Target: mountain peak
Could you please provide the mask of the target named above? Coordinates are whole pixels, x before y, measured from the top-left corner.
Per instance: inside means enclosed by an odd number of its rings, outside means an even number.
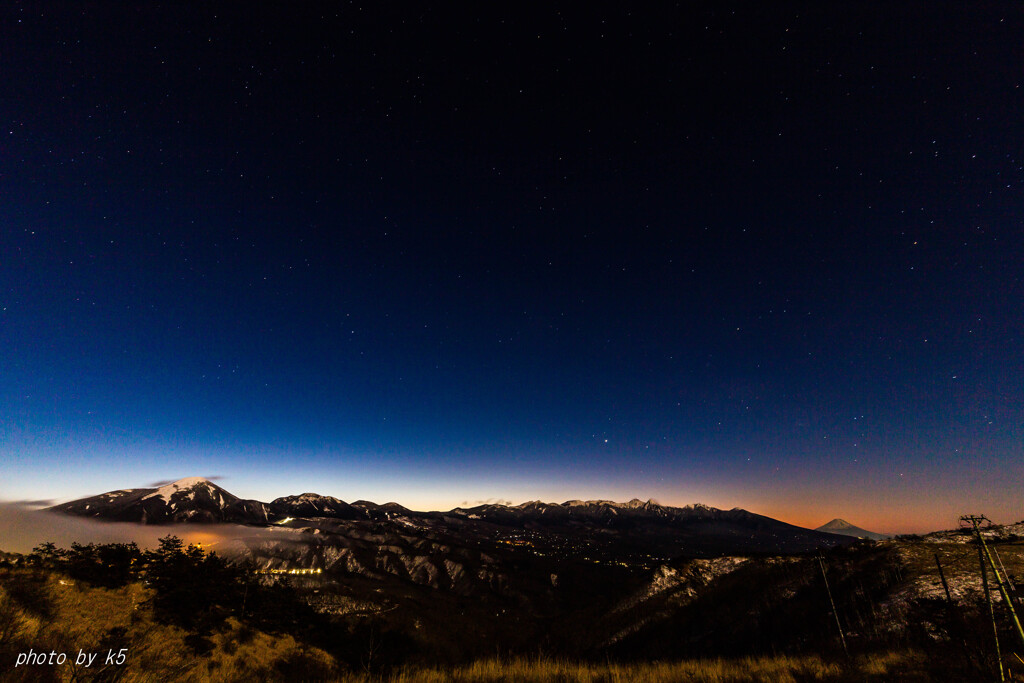
[[[841,518],[835,518],[818,529],[848,529],[855,528],[855,525]]]
[[[141,522],[145,524],[160,524],[178,522],[230,522],[264,524],[269,520],[269,509],[267,505],[258,501],[240,499],[204,477],[186,477],[159,487],[116,491],[81,499],[56,506],[51,509],[61,512],[111,520]]]
[[[616,507],[620,505],[620,504],[610,500],[582,500],[574,499],[562,503],[562,507],[596,507],[603,506]]]
[[[645,501],[636,498],[634,498],[629,501],[619,506],[630,509],[649,509],[662,506],[658,502],[653,499],[649,499]]]
[[[888,535],[869,531],[856,526],[849,522],[840,518],[836,518],[814,530],[828,533],[874,540],[882,540],[890,537]]]
[[[160,487],[155,491],[144,498],[162,497],[165,501],[170,502],[173,495],[179,491],[187,490],[200,485],[216,486],[205,477],[187,477],[165,485]]]
[[[169,486],[173,486],[180,489],[189,488],[198,484],[213,484],[210,480],[204,477],[197,476],[193,477],[189,477],[183,478],[169,484]]]
[[[301,494],[282,497],[273,500],[270,504],[270,508],[275,514],[285,517],[295,517],[312,518],[326,517],[338,519],[349,519],[366,518],[366,513],[343,501],[334,497],[313,492],[305,492]]]

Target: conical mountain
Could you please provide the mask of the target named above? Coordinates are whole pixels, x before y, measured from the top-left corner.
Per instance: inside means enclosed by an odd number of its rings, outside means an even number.
[[[856,526],[845,520],[839,518],[835,518],[826,524],[817,528],[816,531],[859,538],[864,538],[874,540],[882,540],[890,537],[890,535],[869,531]]]
[[[179,522],[200,522],[267,523],[271,511],[267,505],[258,501],[240,499],[207,479],[200,477],[189,477],[155,488],[146,488],[119,490],[77,500],[49,508],[53,511],[108,520],[155,524]]]

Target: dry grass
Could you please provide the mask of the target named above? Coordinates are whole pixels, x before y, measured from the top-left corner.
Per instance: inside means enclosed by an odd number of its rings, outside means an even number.
[[[917,653],[907,652],[864,656],[847,663],[825,660],[817,656],[783,656],[726,660],[718,659],[628,664],[593,664],[543,659],[485,660],[454,669],[408,668],[378,680],[388,683],[630,683],[638,681],[654,683],[738,683],[742,682],[799,683],[814,681],[929,680],[921,669],[922,659]],[[345,683],[367,680],[358,676],[351,676]]]
[[[548,659],[483,660],[454,668],[406,667],[380,677],[353,673],[340,675],[333,659],[326,652],[303,644],[286,635],[272,635],[250,628],[232,618],[208,638],[208,650],[199,654],[186,642],[187,633],[175,627],[156,623],[145,604],[150,592],[137,583],[120,589],[93,588],[52,575],[32,579],[28,574],[15,572],[0,576],[0,679],[7,681],[87,680],[99,672],[69,666],[12,668],[14,654],[27,648],[75,654],[79,649],[96,652],[110,646],[128,648],[127,664],[116,672],[123,682],[164,680],[224,683],[236,681],[338,681],[345,683],[556,683],[623,683],[644,682],[730,683],[748,681],[799,683],[815,681],[929,681],[923,673],[923,656],[909,651],[859,657],[846,663],[812,655],[621,664],[600,664]]]
[[[144,603],[150,592],[137,583],[118,589],[93,588],[52,574],[34,582],[26,572],[0,574],[0,681],[55,681],[88,680],[95,676],[121,676],[116,679],[125,683],[160,680],[225,682],[234,681],[327,679],[334,668],[332,658],[321,650],[303,645],[289,636],[278,636],[247,629],[231,618],[222,630],[210,635],[210,650],[199,655],[186,641],[187,632],[175,627],[156,623]],[[79,650],[105,653],[110,649],[128,648],[124,667],[111,667],[101,674],[103,655],[98,656],[92,668],[76,667],[72,663]],[[66,653],[69,661],[63,665],[14,667],[17,653],[29,650]],[[24,595],[36,596],[38,605],[25,605]],[[11,593],[22,593],[21,601],[13,599]],[[14,582],[22,582],[21,590],[15,590]]]

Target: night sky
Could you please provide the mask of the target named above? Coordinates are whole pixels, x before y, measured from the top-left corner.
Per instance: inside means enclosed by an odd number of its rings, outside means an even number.
[[[4,3],[0,23],[0,499],[64,499],[188,476],[209,476],[238,496],[265,499],[307,491],[431,510],[490,501],[654,498],[663,503],[740,507],[811,527],[837,516],[882,532],[955,527],[957,514],[983,513],[1002,523],[1023,519],[1024,442],[1024,8],[1019,4],[715,3],[630,9],[630,3],[490,7],[316,3],[29,3]]]

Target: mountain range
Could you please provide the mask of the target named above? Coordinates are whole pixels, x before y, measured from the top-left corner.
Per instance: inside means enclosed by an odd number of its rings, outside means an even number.
[[[152,524],[187,523],[228,523],[267,527],[281,527],[336,534],[357,529],[360,523],[374,523],[389,531],[427,531],[472,544],[495,541],[555,554],[570,546],[595,556],[641,558],[685,555],[707,557],[740,552],[801,552],[853,542],[848,534],[839,535],[801,528],[738,508],[723,510],[699,504],[675,507],[635,499],[625,503],[602,500],[571,500],[560,504],[533,501],[514,506],[489,504],[443,512],[415,512],[395,503],[378,504],[360,500],[350,504],[333,497],[312,493],[280,497],[268,503],[237,497],[206,478],[190,477],[156,487],[117,490],[54,506],[51,511],[103,520]]]
[[[284,582],[316,611],[353,625],[365,624],[442,658],[493,656],[493,652],[550,652],[573,656],[673,657],[810,647],[824,651],[834,646],[834,618],[827,603],[818,551],[828,567],[829,583],[850,637],[864,643],[882,642],[892,624],[915,624],[934,617],[916,611],[943,589],[933,580],[935,552],[941,552],[955,599],[973,595],[970,534],[961,530],[936,539],[860,541],[868,532],[841,521],[824,526],[846,534],[801,528],[741,509],[724,510],[698,504],[676,507],[636,499],[626,502],[599,500],[462,507],[443,512],[417,512],[395,503],[349,502],[314,493],[285,496],[266,502],[238,498],[210,480],[194,477],[155,487],[118,490],[56,506],[51,511],[91,518],[154,525],[221,523],[237,525],[237,535],[217,527],[216,553],[258,575],[261,582]]]

